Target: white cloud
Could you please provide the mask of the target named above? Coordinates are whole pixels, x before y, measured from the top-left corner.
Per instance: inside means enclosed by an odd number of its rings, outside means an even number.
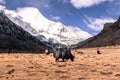
[[[107,1],[114,1],[112,0],[70,0],[70,2],[74,7],[78,9],[83,8],[91,7],[91,6],[100,4],[101,3]]]
[[[53,20],[57,21],[61,19],[62,18],[58,16],[54,16],[53,18],[52,16],[52,20]]]
[[[1,5],[2,4],[5,4],[6,3],[5,0],[0,0]]]
[[[103,29],[105,23],[114,22],[115,22],[115,19],[107,17],[96,18],[92,18],[87,16],[86,17],[87,20],[83,20],[84,22],[84,24],[85,22],[87,26],[91,29],[97,31],[99,31]]]
[[[2,10],[6,8],[5,6],[0,5],[0,10]]]
[[[0,6],[0,10],[2,10],[6,8],[5,6],[1,5]],[[5,1],[4,0],[0,0],[0,4],[5,4]]]
[[[70,28],[75,32],[78,37],[80,37],[80,39],[84,40],[88,38],[94,36],[89,33],[83,30],[78,27],[71,26],[67,26]]]

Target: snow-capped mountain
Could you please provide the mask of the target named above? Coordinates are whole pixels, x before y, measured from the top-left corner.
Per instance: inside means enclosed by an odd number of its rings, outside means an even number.
[[[53,43],[60,43],[68,45],[78,44],[76,43],[80,42],[80,39],[79,38],[71,29],[59,22],[55,22],[47,19],[36,9],[34,12],[34,14],[30,14],[32,8],[30,9],[28,11],[28,8],[26,12],[25,10],[23,11],[21,12],[23,13],[13,11],[5,10],[5,13],[8,18],[12,21],[18,25],[22,26],[21,27],[32,35],[37,37],[39,40]],[[25,13],[24,14],[24,15],[21,14]]]

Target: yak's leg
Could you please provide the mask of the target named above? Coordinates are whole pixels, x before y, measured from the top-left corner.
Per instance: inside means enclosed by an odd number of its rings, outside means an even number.
[[[58,62],[59,62],[59,58],[56,58],[55,61]]]
[[[69,57],[71,61],[74,61],[74,57],[75,58],[71,53],[69,56]]]
[[[64,63],[64,59],[62,59],[63,61]]]
[[[70,56],[71,61],[74,61],[74,56]]]

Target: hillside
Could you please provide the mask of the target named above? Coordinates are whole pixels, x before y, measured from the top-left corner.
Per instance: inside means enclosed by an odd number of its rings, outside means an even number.
[[[31,54],[33,53],[27,54],[25,53],[21,54],[15,53],[17,54],[0,54],[0,80],[120,80],[120,47],[110,47],[108,48],[100,48],[101,54],[100,55],[96,54],[96,48],[90,48],[73,50],[72,52],[75,56],[75,61],[73,62],[69,61],[65,62],[58,62],[56,63],[54,58],[52,54],[48,55],[42,54]],[[81,50],[83,53],[82,55],[80,52]]]
[[[104,26],[103,30],[97,35],[86,40],[81,42],[77,45],[79,47],[77,48],[84,47],[98,47],[105,46],[116,45],[120,45],[120,34],[119,36],[120,30],[120,16],[117,21],[114,23],[106,23]]]
[[[0,52],[6,52],[10,51],[11,52],[41,52],[45,50],[45,48],[47,48],[46,46],[34,37],[32,36],[27,32],[19,26],[14,23],[10,20],[9,19],[5,14],[4,11],[0,11]]]

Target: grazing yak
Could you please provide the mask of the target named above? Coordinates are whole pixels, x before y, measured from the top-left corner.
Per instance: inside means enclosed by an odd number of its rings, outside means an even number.
[[[63,61],[64,62],[66,60],[71,59],[69,60],[74,61],[74,57],[71,53],[71,52],[70,48],[66,48],[68,47],[64,48],[53,48],[53,55],[55,58],[56,63],[58,60],[59,62],[60,57]]]

